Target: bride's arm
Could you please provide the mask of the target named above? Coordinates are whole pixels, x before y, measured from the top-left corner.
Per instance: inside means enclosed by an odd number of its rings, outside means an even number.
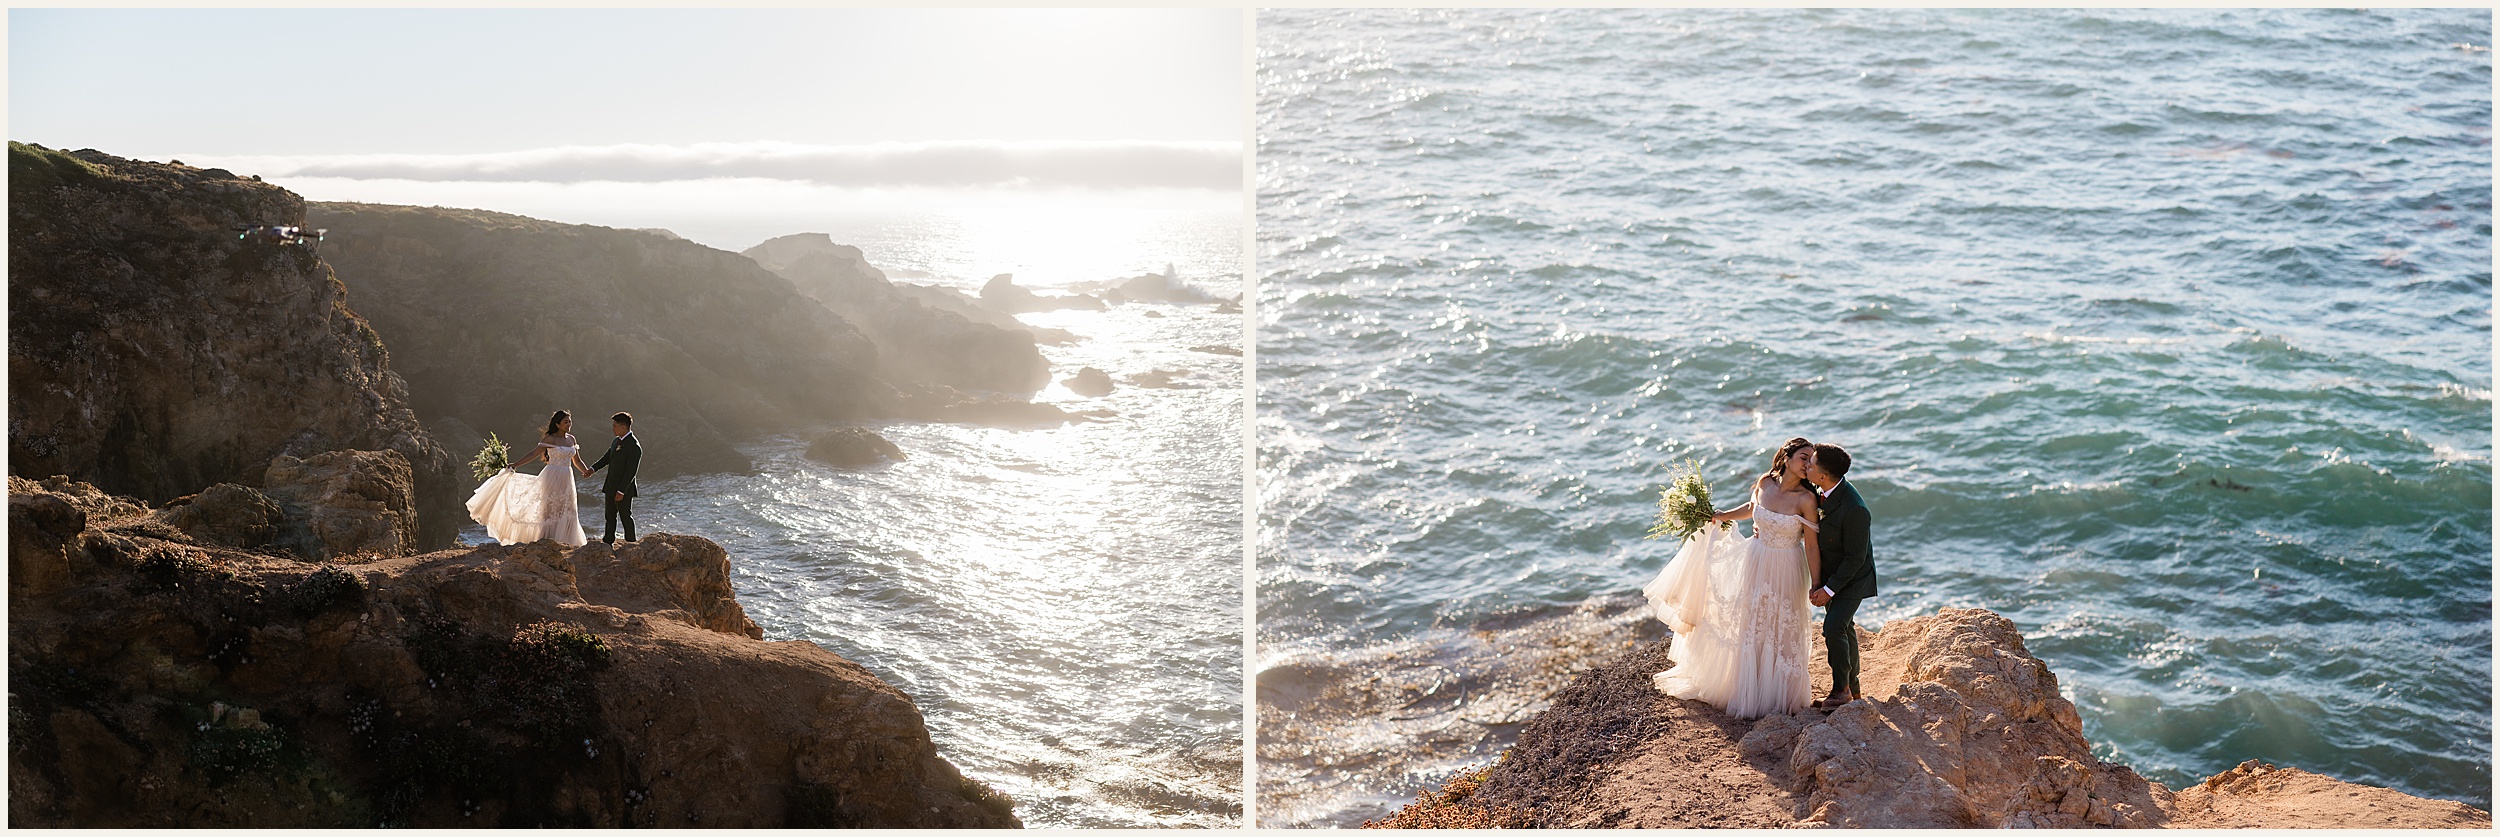
[[[1749,520],[1753,515],[1753,503],[1750,498],[1746,503],[1728,511],[1714,514],[1711,518],[1711,522],[1721,524],[1737,521]]]

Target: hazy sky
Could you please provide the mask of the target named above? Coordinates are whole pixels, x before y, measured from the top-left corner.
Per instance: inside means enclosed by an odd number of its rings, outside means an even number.
[[[419,181],[661,181],[695,177],[769,177],[838,186],[966,186],[985,178],[1058,186],[1234,188],[1246,113],[1241,11],[1172,9],[413,10],[13,10],[9,12],[9,139],[148,159],[245,160],[257,174]]]

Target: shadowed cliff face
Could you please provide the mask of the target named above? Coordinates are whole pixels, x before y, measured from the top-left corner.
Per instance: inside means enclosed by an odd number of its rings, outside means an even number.
[[[13,824],[58,827],[522,827],[1016,827],[1009,803],[941,758],[912,699],[853,663],[805,641],[763,642],[729,586],[729,556],[707,539],[662,534],[622,547],[482,546],[348,566],[312,564],[149,535],[149,511],[83,485],[10,480],[9,813]]]
[[[272,458],[350,449],[398,451],[414,469],[419,546],[448,545],[461,520],[468,475],[419,427],[382,341],[350,307],[345,288],[309,247],[240,242],[235,225],[300,225],[304,202],[283,189],[218,171],[122,159],[90,150],[66,154],[10,143],[10,471],[38,478],[59,474],[159,503],[224,482],[257,486]]]
[[[331,230],[322,250],[352,291],[353,303],[390,347],[415,409],[430,423],[446,417],[526,445],[556,408],[573,411],[587,457],[604,450],[609,413],[630,411],[647,450],[641,477],[751,469],[751,463],[729,444],[750,434],[808,424],[891,415],[894,391],[877,377],[877,349],[850,323],[743,256],[644,232],[564,224],[484,211],[316,202],[310,223]]]
[[[1034,335],[1022,327],[977,321],[960,309],[972,307],[969,298],[951,307],[943,297],[954,293],[943,289],[898,286],[866,261],[859,248],[833,243],[825,233],[805,233],[768,240],[742,253],[791,281],[798,288],[858,325],[879,349],[880,371],[890,380],[940,384],[961,389],[1031,393],[1049,384],[1049,365],[1035,347]]]

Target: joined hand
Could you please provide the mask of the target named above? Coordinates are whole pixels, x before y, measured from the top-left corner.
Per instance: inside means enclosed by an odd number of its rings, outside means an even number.
[[[1815,606],[1825,606],[1830,602],[1832,597],[1818,589],[1810,592],[1810,602]]]

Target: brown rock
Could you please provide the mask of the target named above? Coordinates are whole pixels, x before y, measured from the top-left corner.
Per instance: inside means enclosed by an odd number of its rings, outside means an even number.
[[[2179,794],[2092,755],[2073,705],[2059,694],[2056,676],[2028,652],[2014,624],[1988,611],[1945,608],[1933,615],[1893,621],[1877,634],[1861,633],[1866,698],[1827,714],[1809,711],[1748,721],[1732,719],[1703,703],[1663,697],[1649,687],[1649,675],[1667,666],[1665,642],[1649,644],[1579,676],[1522,730],[1508,757],[1491,769],[1478,801],[1528,811],[1538,824],[1652,827],[1746,826],[1871,827],[2490,827],[2489,814],[2454,802],[2430,800],[2251,762]],[[1812,663],[1818,693],[1829,676],[1819,658]]]
[[[11,677],[10,821],[19,826],[234,827],[451,826],[1014,827],[1005,803],[940,758],[911,699],[863,669],[809,642],[763,642],[728,588],[728,556],[703,538],[663,535],[613,549],[542,543],[445,551],[341,568],[89,528],[69,542],[70,562],[88,568],[50,596],[12,594],[8,609]],[[13,541],[36,529],[54,536],[67,502],[33,482],[12,479]]]
[[[276,537],[281,545],[310,560],[361,555],[392,557],[409,553],[414,545],[416,520],[409,469],[405,459],[395,451],[332,451],[304,459],[282,456],[272,461],[263,480],[267,496],[285,510],[283,531]]]
[[[2384,828],[2461,828],[2488,829],[2492,825],[2489,813],[2452,801],[2420,799],[2392,790],[2348,783],[2295,768],[2278,767],[2251,760],[2176,793],[2170,813],[2173,828],[2276,828],[2301,827]]]
[[[156,505],[221,482],[255,486],[272,457],[348,449],[396,451],[411,464],[423,512],[422,543],[447,546],[465,518],[460,507],[469,486],[450,458],[418,425],[404,385],[375,329],[348,307],[348,289],[308,247],[239,241],[235,225],[301,225],[306,215],[303,201],[280,187],[179,166],[124,159],[93,151],[63,153],[11,142],[9,247],[10,472],[22,475],[60,475]]]
[[[630,612],[645,613],[716,632],[761,639],[762,631],[743,611],[730,584],[730,562],[724,549],[705,538],[655,533],[640,540],[609,546],[595,542],[573,553],[579,593],[584,600]]]
[[[43,491],[30,482],[11,475],[9,513],[9,577],[11,596],[47,596],[67,585],[73,572],[69,552],[90,520],[87,513],[59,495]]]
[[[178,499],[156,514],[159,520],[202,543],[238,548],[251,548],[267,545],[279,536],[284,522],[284,512],[280,504],[258,489],[221,482],[195,495]]]

